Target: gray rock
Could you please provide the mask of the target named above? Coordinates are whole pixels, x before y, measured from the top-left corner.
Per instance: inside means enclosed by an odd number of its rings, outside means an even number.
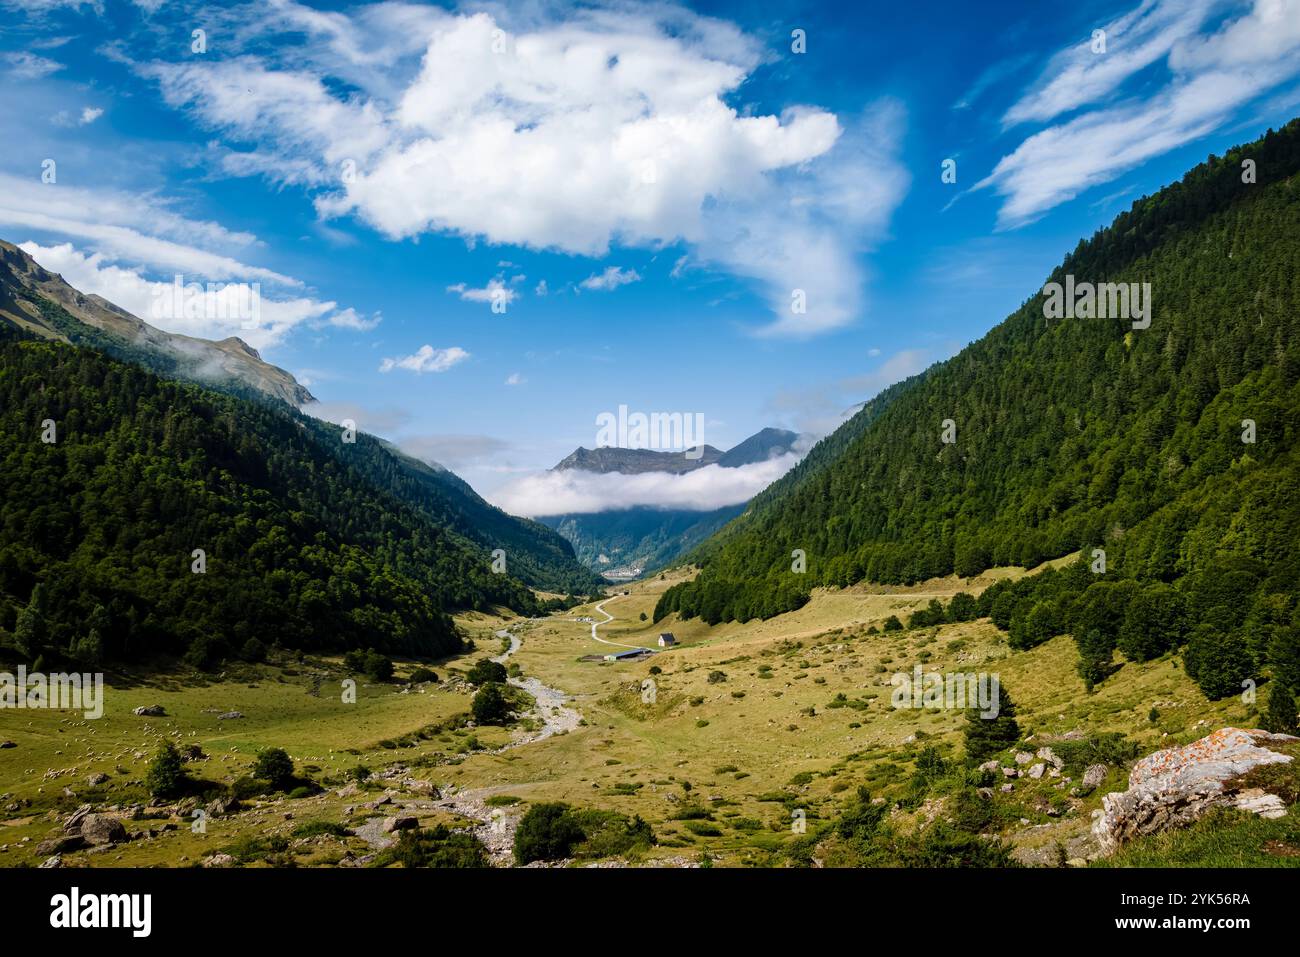
[[[1018,765],[1027,765],[1033,762],[1034,756],[1031,752],[1022,751],[1016,753],[1014,757],[1015,763]]]
[[[165,716],[166,712],[164,707],[160,705],[151,705],[149,706],[141,706],[133,709],[133,714],[140,716]]]
[[[1292,762],[1292,758],[1269,747],[1299,741],[1293,736],[1227,727],[1185,746],[1155,752],[1137,762],[1130,773],[1128,790],[1106,794],[1091,829],[1105,855],[1133,838],[1191,824],[1213,807],[1236,807],[1269,817],[1284,816],[1287,808],[1280,798],[1259,788],[1244,788],[1239,779],[1247,772],[1262,765]]]
[[[84,816],[81,820],[80,833],[87,843],[97,846],[122,842],[128,839],[126,830],[120,820],[105,814],[90,813]]]
[[[1028,776],[1034,779],[1038,779],[1042,777],[1046,766],[1041,762],[1035,764],[1028,769]]]
[[[1104,764],[1094,764],[1088,766],[1085,770],[1082,780],[1082,787],[1091,790],[1101,785],[1107,776],[1108,772],[1108,767]]]
[[[230,711],[218,715],[217,720],[227,720],[240,719],[244,718],[244,713],[237,711]]]
[[[37,845],[36,853],[44,856],[61,854],[81,849],[87,846],[86,841],[78,834],[68,834],[49,839]]]
[[[236,862],[232,855],[224,853],[215,853],[203,859],[201,866],[205,868],[221,868],[234,866]]]
[[[109,781],[108,775],[101,772],[97,772],[87,776],[87,786],[94,787]]]
[[[382,828],[385,833],[393,833],[404,830],[412,830],[418,828],[418,821],[415,817],[407,816],[395,816],[384,819]]]

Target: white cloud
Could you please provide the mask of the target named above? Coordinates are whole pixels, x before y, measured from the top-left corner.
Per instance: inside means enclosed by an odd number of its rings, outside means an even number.
[[[1241,106],[1300,75],[1300,0],[1257,0],[1249,13],[1225,21],[1215,33],[1192,36],[1181,19],[1128,59],[1128,73],[1121,69],[1099,75],[1070,61],[1062,76],[1078,74],[1082,91],[1049,83],[1016,106],[1009,116],[1050,116],[1114,89],[1155,50],[1166,59],[1172,79],[1155,92],[1094,109],[1032,135],[1001,160],[976,189],[990,187],[1005,198],[997,219],[1001,228],[1019,227],[1089,188],[1111,180],[1147,160],[1202,137],[1226,124]],[[1150,0],[1127,17],[1154,16],[1165,7]]]
[[[215,222],[190,220],[174,212],[165,203],[146,193],[129,194],[116,191],[42,183],[38,177],[18,177],[0,172],[0,226],[40,230],[83,241],[107,258],[161,270],[171,270],[211,280],[260,281],[298,287],[302,282],[269,269],[248,265],[226,254],[209,249],[239,250],[258,245],[255,235],[229,231]]]
[[[70,285],[86,294],[98,295],[157,328],[174,333],[211,339],[237,336],[259,350],[279,344],[290,330],[305,322],[347,326],[355,314],[350,310],[338,311],[337,303],[304,297],[272,298],[257,292],[258,312],[255,325],[246,329],[253,317],[242,317],[234,305],[241,300],[251,303],[255,289],[248,283],[221,284],[206,300],[202,310],[188,310],[170,294],[174,279],[151,281],[140,270],[113,265],[101,255],[82,252],[69,243],[46,247],[28,241],[19,245],[43,267],[62,276]]]
[[[506,386],[517,386],[525,383],[526,379],[521,374],[516,372],[509,375],[505,381]]]
[[[1008,110],[1003,123],[1008,126],[1029,121],[1046,121],[1113,93],[1133,74],[1167,57],[1179,42],[1195,35],[1215,9],[1227,6],[1225,0],[1143,0],[1140,6],[1099,27],[1105,32],[1106,50],[1101,53],[1093,52],[1091,36],[1052,57],[1037,83]]]
[[[397,369],[409,370],[421,375],[426,372],[440,373],[469,358],[471,354],[459,347],[452,347],[444,349],[435,349],[426,343],[414,354],[399,358],[384,358],[378,370],[384,373]]]
[[[590,276],[579,284],[582,288],[590,290],[612,290],[624,285],[640,281],[642,277],[634,269],[624,270],[614,264],[608,267],[601,273]]]
[[[538,283],[534,290],[535,295],[542,297],[547,296],[549,291],[546,279],[541,279]]]
[[[660,472],[641,473],[633,475],[596,473],[577,470],[550,471],[526,476],[507,483],[488,495],[492,503],[513,514],[531,517],[571,513],[594,513],[640,506],[706,511],[747,501],[795,465],[800,456],[794,452],[765,461],[735,468],[710,465],[679,475]]]
[[[402,451],[427,463],[458,471],[477,466],[510,449],[507,442],[485,435],[463,434],[435,434],[404,437],[398,444]]]
[[[464,14],[425,9],[418,16],[398,4],[328,15],[283,2],[256,24],[261,31],[305,30],[306,41],[277,63],[266,53],[142,66],[141,71],[157,80],[167,101],[250,147],[226,157],[227,170],[317,187],[316,206],[324,218],[355,214],[391,239],[445,232],[480,241],[601,257],[614,244],[657,248],[680,240],[697,248],[699,261],[753,279],[774,307],[788,304],[789,289],[802,283],[817,287],[806,317],[792,318],[782,309],[769,332],[803,334],[842,325],[857,316],[863,275],[855,256],[881,232],[908,183],[896,157],[898,143],[849,136],[834,113],[804,105],[777,115],[751,114],[727,102],[764,56],[759,44],[733,26],[670,4],[607,7]],[[412,76],[408,52],[422,40],[424,58]],[[899,134],[901,122],[869,124],[877,134]],[[356,161],[356,177],[339,175],[347,160]],[[826,191],[848,187],[849,202]]]
[[[489,281],[484,287],[477,288],[468,286],[462,282],[445,287],[447,292],[457,294],[461,300],[479,303],[485,303],[498,301],[506,305],[514,302],[517,297],[516,291],[508,287],[500,276]]]
[[[63,69],[63,65],[55,61],[27,52],[7,52],[0,57],[8,66],[7,72],[11,77],[21,80],[39,80]]]
[[[82,109],[79,121],[79,125],[88,125],[96,120],[103,115],[104,109],[86,106]]]

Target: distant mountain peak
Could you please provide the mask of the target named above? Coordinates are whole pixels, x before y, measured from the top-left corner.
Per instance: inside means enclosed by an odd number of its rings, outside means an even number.
[[[651,472],[683,474],[705,466],[716,464],[729,469],[764,461],[791,451],[800,435],[792,431],[766,427],[725,452],[707,444],[701,449],[689,450],[697,456],[692,458],[684,451],[667,452],[648,449],[632,449],[612,447],[579,448],[553,467],[552,471],[578,470],[601,473],[637,474]]]

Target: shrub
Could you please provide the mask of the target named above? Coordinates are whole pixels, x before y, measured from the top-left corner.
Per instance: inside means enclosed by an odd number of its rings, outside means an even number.
[[[263,642],[256,638],[249,638],[242,647],[240,653],[240,658],[246,662],[255,663],[265,662],[267,655],[267,649]]]
[[[267,781],[273,788],[281,788],[293,779],[294,769],[293,761],[284,749],[278,748],[267,748],[258,753],[251,773],[254,778]]]
[[[891,615],[883,622],[883,631],[887,632],[902,631],[904,627],[900,619],[895,615]]]
[[[366,676],[375,681],[383,682],[391,679],[394,671],[392,659],[373,650],[367,653],[364,660],[363,670]]]
[[[509,703],[504,695],[500,684],[494,682],[485,684],[479,689],[472,700],[471,710],[477,724],[503,724],[508,718],[510,710]]]
[[[179,796],[184,790],[187,783],[187,778],[183,769],[181,754],[172,742],[165,742],[160,745],[146,772],[145,785],[151,795],[162,798],[173,798]]]
[[[469,670],[466,674],[466,680],[475,685],[486,685],[492,683],[502,683],[506,682],[508,675],[506,667],[500,663],[487,659],[480,659]]]
[[[395,844],[387,848],[378,855],[372,865],[376,867],[400,866],[406,868],[484,868],[490,866],[490,859],[484,846],[475,836],[464,831],[454,831],[444,825],[438,825],[430,829],[402,831]]]
[[[539,860],[554,861],[570,857],[575,846],[585,838],[584,832],[572,813],[569,805],[556,802],[546,802],[532,805],[520,821],[514,838],[514,853],[517,863],[524,865]]]
[[[423,682],[437,683],[439,679],[438,675],[429,668],[421,666],[412,670],[410,677],[411,683],[425,683]]]

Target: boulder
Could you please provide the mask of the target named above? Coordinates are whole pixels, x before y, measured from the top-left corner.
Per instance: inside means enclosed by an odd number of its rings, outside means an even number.
[[[97,772],[87,776],[87,786],[94,787],[107,782],[109,780],[108,775],[101,772]]]
[[[1016,753],[1014,757],[1015,763],[1018,765],[1027,765],[1033,762],[1034,758],[1034,754],[1024,751]]]
[[[67,834],[46,840],[37,845],[35,852],[43,856],[58,855],[86,847],[86,840],[77,834]]]
[[[1036,755],[1039,759],[1049,764],[1056,769],[1060,770],[1064,768],[1064,761],[1054,752],[1052,748],[1044,746],[1037,750]]]
[[[66,833],[73,834],[80,834],[82,820],[91,812],[93,808],[91,804],[83,804],[72,813],[64,824],[64,829]]]
[[[1033,765],[1028,771],[1028,776],[1034,779],[1038,779],[1043,776],[1046,765],[1040,762]]]
[[[151,705],[149,706],[141,706],[133,709],[133,714],[140,716],[166,716],[166,712],[164,707],[160,705]]]
[[[382,828],[385,833],[393,833],[404,830],[412,830],[418,828],[418,821],[415,817],[407,816],[386,817],[383,822]]]
[[[215,853],[203,859],[201,866],[205,868],[221,868],[234,866],[235,860],[232,855],[224,853]]]
[[[87,843],[97,846],[122,842],[128,839],[126,829],[119,819],[105,814],[92,813],[84,816],[81,820],[80,833]]]
[[[1101,811],[1093,822],[1093,833],[1106,855],[1133,838],[1191,824],[1213,807],[1235,807],[1269,817],[1281,817],[1287,812],[1284,801],[1259,787],[1247,787],[1240,778],[1252,769],[1274,763],[1289,763],[1294,759],[1276,748],[1300,742],[1300,738],[1253,729],[1248,730],[1226,727],[1186,746],[1158,751],[1138,761],[1130,773],[1128,790],[1104,795]]]
[[[0,741],[0,749],[10,749],[18,746],[12,741],[8,740]]]
[[[1085,769],[1082,781],[1082,787],[1091,790],[1101,785],[1108,773],[1108,768],[1106,764],[1099,764],[1090,765]]]
[[[244,713],[237,711],[231,711],[222,713],[217,716],[217,720],[227,720],[240,719],[244,718]]]

